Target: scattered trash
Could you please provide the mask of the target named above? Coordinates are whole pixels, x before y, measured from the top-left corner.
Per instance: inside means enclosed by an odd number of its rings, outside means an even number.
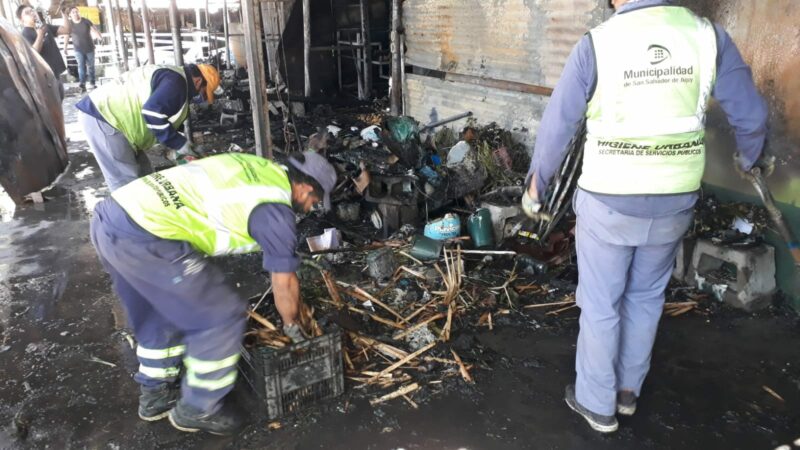
[[[459,236],[461,231],[461,221],[457,215],[449,213],[442,218],[432,221],[425,225],[424,230],[424,236],[438,240],[444,240],[453,239]]]
[[[374,125],[361,130],[360,135],[362,139],[369,142],[373,142],[377,143],[380,139],[380,128],[376,125]]]
[[[464,141],[459,141],[456,145],[451,148],[447,155],[446,166],[450,167],[454,167],[458,165],[463,163],[471,149],[469,144]]]
[[[387,280],[394,274],[396,267],[396,263],[394,257],[394,251],[390,248],[381,248],[368,253],[366,259],[369,275],[374,279],[382,282]]]
[[[341,232],[334,228],[326,228],[323,234],[317,236],[309,237],[306,240],[310,251],[315,252],[336,249],[340,247],[342,241]]]
[[[345,222],[354,222],[359,219],[361,210],[360,203],[354,202],[350,202],[348,203],[340,203],[336,204],[335,209],[337,218]]]

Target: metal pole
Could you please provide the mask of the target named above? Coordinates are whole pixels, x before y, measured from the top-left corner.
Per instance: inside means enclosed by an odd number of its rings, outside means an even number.
[[[147,51],[148,56],[148,60],[150,64],[156,64],[155,60],[154,51],[149,19],[149,12],[146,4],[146,0],[141,0],[141,10],[142,14],[143,30],[145,37],[145,44]]]
[[[229,15],[228,11],[227,0],[223,0],[223,26],[225,42],[226,50],[226,58],[228,69],[232,68],[231,55],[230,45],[229,26]]]
[[[105,4],[106,8],[105,7],[106,13],[107,31],[109,35],[109,42],[111,46],[114,60],[119,71],[121,71],[121,63],[120,56],[118,50],[116,34],[114,21],[112,9],[112,0],[107,0]]]
[[[303,23],[304,73],[304,92],[306,97],[311,97],[310,72],[310,52],[311,42],[310,19],[310,0],[303,0]]]
[[[115,0],[116,14],[117,25],[118,41],[119,48],[121,56],[122,65],[125,72],[127,72],[129,68],[127,50],[126,43],[123,30],[121,16],[121,10],[119,6],[119,0]]]
[[[265,77],[262,45],[262,38],[263,34],[261,26],[260,9],[254,8],[253,2],[259,0],[241,0],[241,8],[245,30],[244,37],[249,76],[249,83],[251,95],[251,107],[253,116],[256,150],[256,155],[272,159],[272,145]]]
[[[401,25],[401,13],[400,4],[401,0],[392,0],[392,16],[391,39],[391,67],[392,71],[391,78],[392,83],[390,101],[390,113],[394,116],[398,116],[402,114],[402,88],[402,54],[403,50],[399,32]]]
[[[127,4],[128,16],[130,24],[131,37],[131,41],[133,49],[134,62],[136,67],[141,66],[138,54],[138,43],[135,28],[134,12],[132,6],[131,0],[127,0]]]
[[[360,0],[361,29],[362,33],[363,53],[363,72],[364,76],[363,81],[363,98],[359,98],[362,100],[366,100],[371,96],[372,86],[372,69],[370,31],[370,21],[368,5],[368,0]]]
[[[0,0],[0,17],[1,17],[5,19],[7,18],[5,10],[5,0]]]
[[[176,66],[183,68],[184,63],[181,36],[181,32],[178,20],[178,10],[176,0],[170,0],[169,18],[172,31],[174,57]],[[184,123],[184,131],[186,139],[191,143],[192,141],[192,136],[190,119],[190,115],[188,115]],[[187,73],[187,83],[192,83],[191,77]]]

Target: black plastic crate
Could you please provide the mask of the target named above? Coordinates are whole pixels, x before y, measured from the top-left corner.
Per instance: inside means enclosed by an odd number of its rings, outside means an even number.
[[[242,357],[239,364],[240,373],[256,394],[259,401],[260,413],[270,420],[298,412],[322,401],[334,398],[342,394],[344,390],[342,359],[342,340],[341,333],[337,328],[321,336],[299,344],[294,344],[282,349],[263,347],[242,348]]]

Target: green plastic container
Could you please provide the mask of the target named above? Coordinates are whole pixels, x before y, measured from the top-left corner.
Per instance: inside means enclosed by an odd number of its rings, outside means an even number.
[[[415,236],[410,253],[413,257],[424,261],[438,259],[442,251],[444,243],[441,241],[435,240],[422,235]]]
[[[490,247],[494,247],[493,230],[493,226],[491,218],[491,214],[489,210],[485,208],[480,208],[468,218],[467,224],[467,228],[475,248],[478,249]]]

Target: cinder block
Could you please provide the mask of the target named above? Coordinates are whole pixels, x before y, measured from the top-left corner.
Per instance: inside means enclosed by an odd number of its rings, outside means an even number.
[[[694,238],[684,238],[679,246],[672,276],[675,280],[684,281],[687,274],[691,267],[693,252],[696,241]]]
[[[521,208],[517,205],[501,205],[488,202],[482,202],[480,206],[489,210],[491,215],[495,242],[501,242],[505,237],[504,233],[506,221],[511,218],[518,217],[521,213]]]
[[[740,248],[714,244],[711,240],[701,239],[696,242],[692,256],[691,265],[686,276],[686,283],[711,293],[718,299],[738,308],[750,311],[768,305],[772,294],[776,291],[774,247],[764,244],[747,248]]]

